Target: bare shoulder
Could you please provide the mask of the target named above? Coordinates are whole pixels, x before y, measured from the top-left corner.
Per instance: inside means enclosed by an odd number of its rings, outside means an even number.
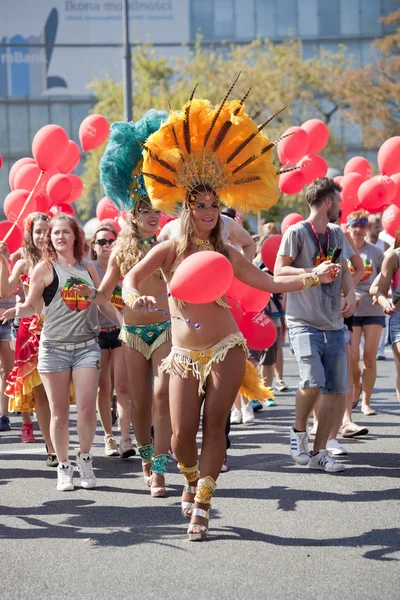
[[[28,261],[24,258],[20,258],[14,265],[13,274],[18,275],[23,275],[28,273],[29,272],[29,268]]]
[[[53,267],[51,262],[45,261],[40,261],[34,268],[32,272],[32,279],[42,280],[45,285],[49,285],[53,280],[54,275],[53,274]]]

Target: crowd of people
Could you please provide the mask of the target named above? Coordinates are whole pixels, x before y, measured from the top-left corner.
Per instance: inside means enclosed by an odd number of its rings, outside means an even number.
[[[188,540],[203,540],[207,536],[211,501],[220,472],[226,470],[230,424],[251,424],[258,409],[276,404],[271,390],[284,391],[282,343],[287,339],[299,365],[300,383],[296,393],[295,419],[290,431],[290,452],[296,463],[329,473],[341,472],[346,467],[336,458],[348,452],[336,438],[368,435],[368,429],[353,422],[352,411],[361,397],[361,411],[366,417],[376,413],[371,401],[375,384],[378,349],[389,315],[389,334],[397,370],[397,394],[400,399],[400,235],[391,249],[382,247],[376,231],[380,221],[359,210],[349,215],[344,228],[337,224],[340,218],[340,186],[327,177],[314,181],[308,188],[309,217],[285,231],[272,274],[264,265],[259,251],[268,236],[278,232],[277,225],[268,223],[257,241],[244,229],[240,213],[232,209],[221,215],[219,176],[199,181],[192,164],[191,183],[179,217],[160,229],[161,208],[152,195],[149,180],[169,188],[166,178],[156,173],[160,165],[167,171],[166,162],[146,146],[149,155],[128,185],[130,206],[122,233],[109,223],[99,223],[86,251],[82,230],[74,218],[62,213],[50,219],[42,213],[32,213],[25,221],[24,246],[10,258],[6,243],[0,244],[1,372],[1,432],[10,430],[9,413],[22,413],[21,442],[34,442],[33,411],[47,448],[47,467],[57,467],[57,490],[74,490],[74,470],[69,451],[69,416],[71,404],[76,404],[79,447],[76,458],[82,488],[95,488],[92,447],[99,416],[104,434],[104,455],[128,458],[135,455],[134,434],[146,485],[154,498],[166,496],[166,475],[171,454],[185,479],[181,505],[182,515],[190,520]],[[205,251],[220,253],[231,263],[235,277],[249,286],[272,293],[264,312],[272,318],[278,333],[274,345],[262,351],[249,350],[224,296],[202,305],[186,302],[173,296],[169,288],[175,272],[190,255]],[[117,203],[124,168],[116,157],[125,143],[121,128],[116,127],[102,162],[102,179],[107,195]],[[137,128],[132,136],[140,151],[150,134],[156,148],[165,147],[168,131],[159,123],[140,140]],[[112,400],[117,397],[120,433],[118,443],[113,434]],[[201,423],[202,431],[200,458],[196,438]],[[309,449],[309,435],[314,435],[313,449]],[[129,177],[138,162],[129,165]],[[154,192],[156,199],[162,197],[159,189]]]

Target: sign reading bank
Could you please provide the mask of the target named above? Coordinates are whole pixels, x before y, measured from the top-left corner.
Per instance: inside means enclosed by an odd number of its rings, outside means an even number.
[[[0,30],[0,97],[28,96],[33,97],[59,94],[76,96],[88,94],[87,85],[93,78],[108,75],[117,80],[121,80],[122,64],[121,48],[103,46],[103,44],[120,44],[122,40],[122,0],[41,0],[37,2],[30,0],[14,0],[8,3],[7,12],[1,11]],[[129,0],[130,42],[145,42],[180,45],[189,41],[189,0]],[[85,44],[85,47],[67,47],[71,44]],[[163,55],[169,52],[162,48]]]

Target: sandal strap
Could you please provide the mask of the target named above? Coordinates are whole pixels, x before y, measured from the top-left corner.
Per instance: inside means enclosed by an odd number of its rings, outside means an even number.
[[[192,512],[192,516],[196,516],[204,518],[208,520],[209,518],[209,512],[210,511],[199,508],[193,508]]]
[[[195,533],[193,531],[194,528],[197,528],[202,533],[204,533],[208,531],[208,527],[207,527],[203,525],[196,524],[192,523],[194,524],[190,524],[188,529],[187,532],[189,534]]]
[[[196,494],[197,488],[197,486],[184,485],[184,492],[190,493],[192,494]]]
[[[182,501],[181,504],[181,508],[184,509],[192,509],[193,507],[193,503],[184,501]]]

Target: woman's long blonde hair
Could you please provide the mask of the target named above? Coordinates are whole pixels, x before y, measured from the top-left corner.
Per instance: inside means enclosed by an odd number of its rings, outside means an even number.
[[[140,200],[135,206],[133,210],[127,215],[127,226],[123,228],[117,239],[116,257],[116,261],[120,271],[121,276],[125,277],[132,267],[138,263],[146,255],[146,249],[141,241],[136,222],[132,219],[136,219],[140,208],[145,205],[149,207],[150,203],[145,200]]]
[[[184,210],[182,211],[180,219],[181,223],[181,236],[176,248],[176,263],[181,262],[186,256],[191,244],[191,240],[199,235],[198,234],[193,218],[192,210],[188,202],[186,202]],[[210,234],[209,240],[213,245],[215,251],[222,254],[230,259],[228,249],[222,238],[222,230],[223,224],[220,214],[216,225]],[[205,193],[203,192],[213,193],[216,199],[218,199],[217,193],[206,185],[201,185],[192,190],[191,194],[198,192]]]

